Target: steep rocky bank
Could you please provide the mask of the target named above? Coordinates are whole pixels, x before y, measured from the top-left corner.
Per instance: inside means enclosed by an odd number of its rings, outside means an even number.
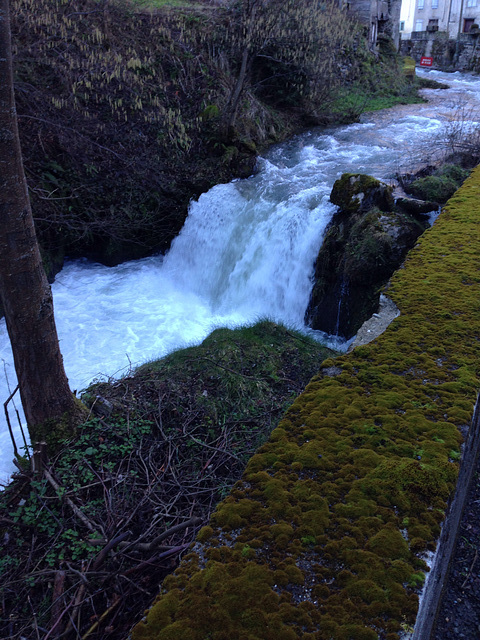
[[[437,207],[434,203],[417,202],[415,214],[407,212],[406,207],[394,206],[393,188],[369,176],[358,174],[345,174],[334,184],[330,200],[339,207],[327,229],[315,266],[314,284],[309,305],[306,312],[306,323],[313,328],[349,339],[355,334],[363,323],[375,313],[379,305],[380,290],[402,263],[407,253],[428,225],[428,217],[422,212]]]
[[[339,30],[345,46],[322,41],[322,65],[316,65],[316,58],[283,46],[277,53],[275,40],[271,38],[269,55],[253,57],[234,111],[234,126],[225,126],[233,118],[231,101],[239,80],[238,14],[221,7],[204,7],[139,13],[134,5],[83,1],[73,14],[67,4],[46,0],[16,0],[13,5],[13,33],[15,46],[16,94],[24,160],[37,229],[50,278],[62,267],[64,256],[86,256],[109,265],[166,250],[183,224],[190,200],[217,183],[252,174],[258,151],[308,125],[356,119],[363,110],[416,100],[416,85],[403,76],[399,59],[389,50],[377,58],[369,53],[356,26],[342,19]]]
[[[446,201],[455,193],[469,173],[469,168],[446,162],[424,167],[414,174],[401,175],[395,188],[364,174],[345,174],[335,182],[329,199],[339,207],[329,225],[316,261],[312,293],[305,317],[306,324],[315,329],[350,339],[379,307],[380,294],[392,275],[402,264],[408,252]],[[469,159],[456,158],[468,167]]]

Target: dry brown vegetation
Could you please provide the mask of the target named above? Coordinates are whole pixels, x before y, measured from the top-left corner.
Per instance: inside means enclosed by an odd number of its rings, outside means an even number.
[[[378,85],[379,70],[386,66],[370,62],[357,28],[333,4],[321,8],[312,0],[307,2],[250,0],[246,2],[214,4],[192,3],[187,7],[147,10],[112,0],[81,0],[74,5],[64,0],[13,0],[17,103],[26,171],[36,223],[50,276],[62,265],[64,255],[93,257],[107,264],[166,250],[184,222],[189,201],[218,182],[252,174],[258,148],[286,137],[304,125],[329,120],[332,109],[339,120],[359,113],[348,104],[332,107],[337,88],[361,77],[368,93],[371,76]]]

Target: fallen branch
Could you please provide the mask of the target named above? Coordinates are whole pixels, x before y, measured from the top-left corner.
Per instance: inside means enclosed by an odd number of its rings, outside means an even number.
[[[92,570],[95,571],[99,568],[105,559],[110,550],[116,546],[122,543],[123,540],[130,535],[131,535],[131,531],[127,531],[109,541],[103,549],[99,553],[95,559],[92,566]],[[122,544],[128,545],[130,544],[126,542]]]
[[[130,547],[131,550],[140,551],[150,551],[159,545],[161,541],[178,532],[191,526],[196,526],[204,522],[200,517],[192,517],[191,519],[168,529],[148,543],[138,543],[124,542],[119,545],[120,548]]]
[[[50,633],[54,637],[56,637],[62,633],[63,627],[60,623],[63,615],[61,611],[61,599],[64,593],[66,575],[66,571],[60,570],[55,573],[55,575],[52,598],[52,609],[50,619]]]
[[[203,442],[197,439],[192,435],[188,436],[195,442],[200,445],[207,448],[226,455],[233,458],[239,462],[239,464],[243,462],[234,454],[224,449],[220,449],[218,448]]]
[[[121,600],[119,596],[112,605],[105,611],[103,613],[98,619],[88,630],[82,637],[81,640],[86,640],[98,627],[113,610],[117,607]]]
[[[53,477],[47,469],[44,469],[44,474],[48,481],[52,486],[60,497],[62,496],[75,514],[85,525],[90,531],[95,532],[96,528],[88,519],[82,512],[72,501],[68,496],[64,495],[64,489],[55,481]]]
[[[14,390],[7,399],[4,403],[4,408],[7,424],[9,431],[14,451],[15,458],[20,458],[14,437],[9,417],[8,410],[7,406],[14,396],[19,388],[19,385],[17,385]]]
[[[149,566],[158,561],[179,553],[189,547],[191,545],[188,543],[175,547],[173,547],[167,551],[163,552],[162,553],[136,565],[127,570],[121,575],[125,576],[130,575]]]
[[[53,634],[57,629],[58,626],[62,620],[63,617],[69,610],[73,605],[73,601],[67,605],[67,606],[61,613],[58,618],[53,625],[50,630],[45,637],[44,640],[48,640]],[[63,633],[56,635],[52,637],[59,637],[64,634]]]

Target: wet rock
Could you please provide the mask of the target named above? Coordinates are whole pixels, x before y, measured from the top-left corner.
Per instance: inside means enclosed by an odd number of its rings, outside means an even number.
[[[348,351],[352,350],[356,347],[362,345],[367,344],[382,334],[394,319],[400,315],[400,311],[393,301],[381,293],[378,310],[371,317],[362,324],[357,333],[354,341],[350,346]]]
[[[439,167],[429,166],[424,168],[419,172],[413,175],[402,176],[401,181],[404,190],[415,199],[432,203],[443,204],[450,198],[461,185],[468,175],[469,171],[461,166],[454,164],[445,164]]]
[[[427,201],[409,197],[399,197],[396,201],[396,206],[405,212],[409,214],[420,216],[425,216],[439,208],[438,203],[431,201]]]
[[[360,327],[378,308],[381,288],[386,284],[394,271],[400,267],[409,249],[413,247],[418,237],[429,224],[400,210],[395,211],[391,187],[371,177],[358,174],[345,174],[335,183],[330,200],[341,207],[333,217],[326,232],[315,266],[314,284],[310,301],[306,314],[306,323],[313,328],[348,339],[354,335]]]
[[[339,206],[343,213],[354,213],[362,211],[367,211],[371,208],[376,206],[385,211],[392,209],[394,204],[393,195],[393,188],[368,175],[362,174],[345,173],[334,184],[330,197],[331,202]]]
[[[331,377],[335,377],[341,374],[343,370],[339,367],[335,366],[330,366],[332,367],[327,367],[323,369],[322,370],[322,375],[324,376]]]

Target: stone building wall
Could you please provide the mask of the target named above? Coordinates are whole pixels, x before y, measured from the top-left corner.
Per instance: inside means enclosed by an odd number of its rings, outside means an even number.
[[[377,46],[377,38],[379,34],[384,34],[390,36],[397,48],[399,44],[399,24],[401,4],[401,0],[347,0],[344,4],[347,8],[349,13],[353,14],[359,21],[363,25],[368,28],[369,36],[369,43],[372,50]]]
[[[446,32],[440,32],[431,33],[423,31],[421,32],[413,32],[410,39],[402,40],[400,44],[400,54],[413,57],[418,65],[422,56],[429,56],[433,58],[432,68],[447,71],[480,71],[480,45],[478,35],[463,34],[457,39],[449,39]]]

